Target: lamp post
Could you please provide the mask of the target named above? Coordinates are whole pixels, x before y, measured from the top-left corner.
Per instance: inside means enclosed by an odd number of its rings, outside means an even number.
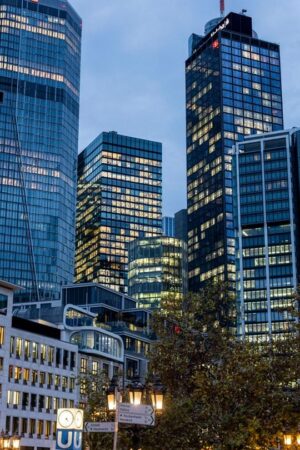
[[[129,398],[129,402],[131,405],[138,406],[142,404],[145,395],[150,398],[154,411],[159,414],[162,413],[164,406],[165,389],[157,376],[154,380],[154,383],[148,386],[143,385],[136,375],[132,381],[123,392],[119,390],[117,378],[113,378],[109,387],[107,390],[107,397],[108,411],[115,413],[115,429],[113,450],[117,450],[118,428],[119,427],[118,420],[118,406],[122,401],[122,395],[125,396],[127,392]],[[132,430],[133,434],[132,441],[132,446],[131,450],[141,450],[140,445],[140,426],[135,425]]]

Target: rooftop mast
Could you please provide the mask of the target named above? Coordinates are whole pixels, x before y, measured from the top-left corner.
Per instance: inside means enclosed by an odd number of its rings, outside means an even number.
[[[220,13],[221,17],[224,17],[225,5],[225,0],[220,0]]]

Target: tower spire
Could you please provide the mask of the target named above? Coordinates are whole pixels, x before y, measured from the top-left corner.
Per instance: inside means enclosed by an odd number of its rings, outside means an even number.
[[[222,17],[224,17],[225,5],[225,0],[220,0],[220,13]]]

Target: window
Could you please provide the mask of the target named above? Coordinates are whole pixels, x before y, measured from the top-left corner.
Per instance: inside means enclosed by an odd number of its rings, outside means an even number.
[[[29,381],[30,377],[30,369],[26,368],[24,369],[23,370],[23,380],[27,382]]]
[[[92,364],[92,373],[93,375],[97,375],[99,372],[99,362],[97,361],[93,361]]]
[[[38,344],[35,342],[33,342],[32,345],[32,357],[35,361],[38,357]]]
[[[49,438],[49,437],[51,433],[51,421],[46,421],[45,424],[45,437],[48,438]]]
[[[46,381],[46,377],[45,372],[40,372],[40,384],[43,385],[44,385]]]
[[[0,314],[5,315],[7,314],[7,310],[8,298],[6,295],[0,294]],[[1,94],[4,94],[0,92],[0,103],[2,103],[1,100]]]
[[[45,399],[45,406],[46,410],[50,410],[52,405],[51,406],[52,401],[51,403],[52,398],[50,396],[46,396]]]
[[[8,393],[8,402],[9,404],[14,406],[18,406],[20,401],[20,392],[16,391],[13,391],[9,390]]]
[[[64,350],[63,353],[63,365],[64,367],[68,367],[69,363],[69,352],[66,350]]]
[[[45,363],[44,362],[46,359],[46,345],[42,344],[41,345],[41,363]]]
[[[68,378],[64,376],[62,378],[62,387],[64,390],[67,389],[68,385]]]
[[[48,381],[47,383],[49,387],[53,385],[53,374],[49,373],[48,374]]]
[[[54,396],[53,401],[53,410],[56,411],[58,410],[60,405],[59,400],[59,398],[55,398]]]
[[[24,418],[22,420],[21,430],[22,434],[26,434],[27,433],[28,419]]]
[[[15,366],[13,369],[13,377],[15,381],[20,381],[22,377],[22,368],[20,367]]]
[[[10,354],[13,354],[14,352],[15,338],[12,336],[11,335],[10,342]]]
[[[24,342],[24,355],[25,359],[28,359],[30,356],[30,341],[26,340]]]
[[[13,417],[12,426],[12,433],[15,434],[19,434],[19,418],[17,417]]]
[[[4,343],[4,335],[5,331],[4,327],[0,327],[0,345],[1,347]]]
[[[87,359],[83,358],[81,358],[80,371],[82,373],[87,373],[87,363],[88,363]]]
[[[16,338],[16,357],[19,358],[21,357],[22,353],[22,339],[20,338]]]
[[[58,388],[60,385],[60,376],[56,375],[55,376],[55,388]]]
[[[22,408],[25,409],[29,404],[29,393],[24,392],[22,395]]]
[[[30,424],[29,431],[31,435],[35,434],[35,419],[30,419]]]
[[[58,347],[56,350],[56,365],[58,366],[61,362],[61,351]]]
[[[38,435],[42,435],[43,433],[43,420],[38,420],[37,429],[37,433]]]
[[[54,362],[54,347],[49,346],[48,349],[48,363],[52,363],[51,364]]]
[[[0,371],[4,370],[3,369],[3,357],[0,357]]]
[[[38,407],[39,405],[39,410],[42,410],[45,406],[45,396],[41,395],[39,397],[39,403]]]

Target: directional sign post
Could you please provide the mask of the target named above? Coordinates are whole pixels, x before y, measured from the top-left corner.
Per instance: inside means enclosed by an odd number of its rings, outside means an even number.
[[[132,405],[128,403],[120,403],[118,413],[118,423],[134,424],[141,425],[154,426],[155,422],[155,413],[153,407],[149,405]]]
[[[86,422],[85,425],[85,430],[86,432],[99,433],[113,433],[115,430],[115,423],[113,422]]]

